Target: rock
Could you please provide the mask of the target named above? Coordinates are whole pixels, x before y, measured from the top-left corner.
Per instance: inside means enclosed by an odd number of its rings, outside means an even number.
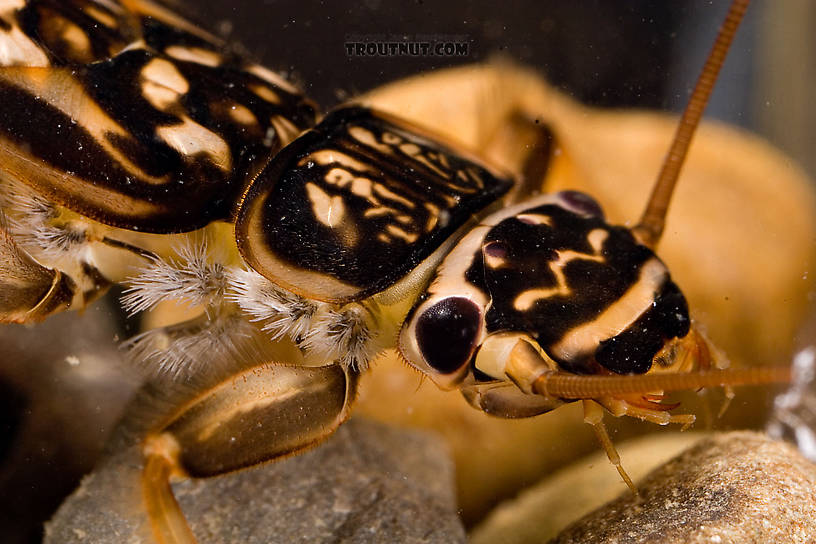
[[[546,542],[574,521],[627,491],[627,487],[599,447],[595,453],[582,458],[521,493],[518,497],[504,502],[496,508],[470,532],[470,544],[521,544]],[[657,432],[641,438],[629,440],[615,444],[624,466],[631,477],[637,481],[650,471],[678,454],[703,438],[705,434],[693,432]]]
[[[453,470],[448,451],[437,438],[421,432],[400,430],[358,419],[343,425],[334,436],[317,448],[293,458],[206,480],[184,481],[174,484],[174,491],[199,541],[206,544],[227,543],[374,543],[389,542],[412,543],[453,543],[465,541],[464,529],[457,515],[453,486]],[[46,544],[151,542],[150,533],[139,499],[139,460],[137,451],[133,449],[118,454],[92,473],[63,505],[46,528]]]
[[[732,432],[707,439],[651,473],[639,485],[640,497],[626,494],[574,523],[552,540],[551,544],[586,543],[632,543],[793,542],[812,542],[816,529],[816,464],[807,460],[793,447],[785,443],[773,441],[764,435],[752,432]]]

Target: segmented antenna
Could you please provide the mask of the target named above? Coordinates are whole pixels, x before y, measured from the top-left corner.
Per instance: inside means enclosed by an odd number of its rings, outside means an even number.
[[[748,6],[750,0],[733,0],[728,12],[682,116],[673,141],[664,161],[645,210],[638,225],[632,231],[642,244],[654,249],[660,239],[665,225],[665,219],[679,173],[688,151],[692,138],[701,118],[733,38]]]
[[[533,385],[533,390],[540,395],[566,399],[599,399],[605,397],[641,393],[651,391],[670,391],[693,390],[708,387],[716,387],[742,385],[757,385],[775,383],[790,383],[792,376],[792,369],[787,366],[770,367],[707,370],[693,373],[658,373],[639,375],[606,375],[600,376],[578,375],[563,373],[546,373],[541,375]]]

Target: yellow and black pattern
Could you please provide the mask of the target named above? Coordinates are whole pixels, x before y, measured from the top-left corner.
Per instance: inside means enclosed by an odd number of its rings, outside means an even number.
[[[315,108],[283,78],[230,52],[221,41],[157,4],[140,0],[0,0],[0,156],[5,174],[28,185],[51,200],[98,221],[118,227],[162,233],[189,231],[218,219],[230,219],[247,181],[282,147],[315,122]]]
[[[485,319],[488,334],[503,331],[524,332],[534,338],[545,351],[567,371],[581,373],[598,373],[600,367],[619,374],[639,374],[649,371],[655,355],[669,338],[683,337],[688,333],[690,322],[685,298],[671,279],[665,266],[650,249],[637,243],[627,228],[611,226],[597,213],[583,204],[578,214],[555,203],[532,208],[503,220],[488,231],[465,276],[466,281],[486,294],[489,301]]]
[[[491,171],[487,166],[424,135],[405,122],[358,106],[334,111],[316,127],[287,147],[256,180],[243,203],[236,228],[240,248],[246,260],[263,275],[287,288],[308,297],[331,302],[358,300],[389,287],[437,249],[452,233],[507,192],[513,181]]]

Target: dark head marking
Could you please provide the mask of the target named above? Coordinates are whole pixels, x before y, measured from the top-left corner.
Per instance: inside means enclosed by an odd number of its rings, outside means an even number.
[[[598,365],[617,373],[642,373],[648,371],[655,356],[669,339],[686,336],[689,326],[688,310],[685,299],[653,252],[636,241],[627,229],[608,225],[593,207],[591,199],[582,200],[579,192],[560,193],[583,205],[584,212],[574,211],[565,206],[550,204],[530,208],[499,223],[486,234],[480,258],[475,260],[467,277],[487,293],[490,303],[485,316],[486,332],[515,331],[529,334],[565,371],[587,370]],[[501,262],[501,266],[492,266],[491,261]]]
[[[642,374],[650,370],[654,356],[660,351],[666,341],[672,338],[682,338],[689,332],[690,324],[686,300],[675,284],[668,280],[650,308],[636,321],[619,334],[601,342],[595,354],[596,361],[602,366],[618,374]]]

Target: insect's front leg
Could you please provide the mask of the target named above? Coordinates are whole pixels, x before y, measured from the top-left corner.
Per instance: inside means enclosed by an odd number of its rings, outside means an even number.
[[[195,543],[195,538],[172,492],[169,480],[175,476],[207,477],[222,474],[297,453],[322,441],[334,432],[347,418],[355,396],[359,376],[357,372],[337,364],[313,367],[266,362],[247,368],[224,379],[198,394],[163,423],[149,432],[142,445],[143,458],[142,491],[151,526],[158,543]]]

